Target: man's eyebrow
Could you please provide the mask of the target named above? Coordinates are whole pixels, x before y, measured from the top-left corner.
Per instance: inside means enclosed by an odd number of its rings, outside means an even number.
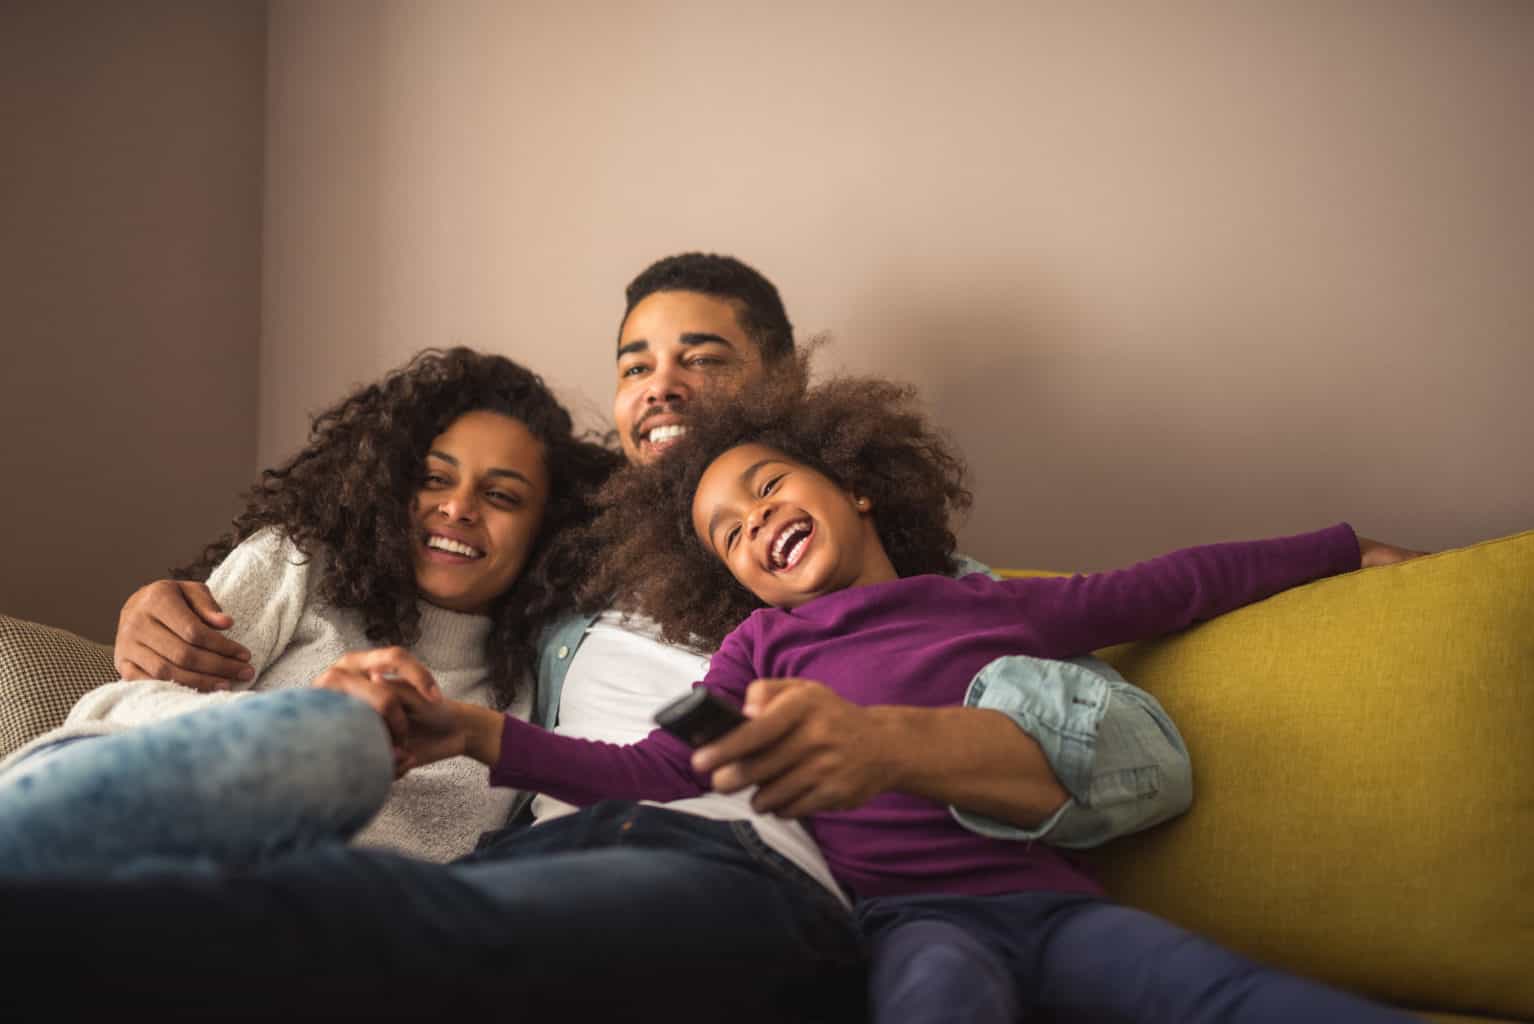
[[[679,336],[678,341],[682,346],[694,346],[708,344],[716,344],[724,346],[732,351],[736,350],[736,345],[726,337],[710,332],[685,332]],[[618,347],[616,356],[620,360],[626,355],[648,350],[649,344],[648,339],[635,339]]]
[[[487,470],[485,474],[488,477],[507,477],[516,479],[521,481],[529,486],[533,486],[530,478],[518,470],[500,467],[494,467]],[[459,466],[459,460],[453,456],[437,450],[428,451],[428,456],[446,462],[455,467]]]
[[[754,463],[741,473],[738,479],[749,486],[754,475],[765,465],[782,460],[772,456],[770,456]],[[726,514],[724,509],[716,508],[709,521],[707,529],[707,534],[710,544],[715,547],[716,553],[719,549],[713,539],[716,527],[720,519]]]

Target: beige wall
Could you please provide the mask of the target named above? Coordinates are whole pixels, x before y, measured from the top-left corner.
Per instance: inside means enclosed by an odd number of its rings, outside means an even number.
[[[251,481],[255,450],[265,5],[236,2],[7,0],[0,11],[0,415],[0,611],[76,629],[97,639],[111,640],[119,604],[136,585],[185,562],[229,523],[235,491]]]
[[[1534,377],[1534,145],[1526,126],[1534,75],[1534,7],[1525,4],[1357,3],[987,4],[823,5],[285,2],[259,3],[15,1],[0,7],[0,307],[0,480],[0,609],[109,637],[118,602],[222,528],[238,488],[301,441],[310,412],[425,345],[464,342],[500,349],[541,369],[593,425],[605,419],[622,284],[652,258],[691,247],[735,252],[778,281],[802,334],[833,333],[822,365],[916,378],[971,460],[979,504],[962,537],[966,549],[1000,564],[1096,568],[1197,541],[1301,529],[1346,516],[1368,533],[1433,548],[1534,526],[1534,489],[1524,452],[1534,421],[1525,393]]]
[[[306,413],[424,345],[464,342],[500,349],[539,368],[594,420],[606,414],[621,286],[651,258],[692,247],[737,253],[778,281],[801,333],[832,332],[823,365],[916,378],[971,460],[979,504],[962,537],[966,549],[997,563],[1099,568],[1192,542],[1305,529],[1348,517],[1363,533],[1438,548],[1534,526],[1534,491],[1526,451],[1534,434],[1534,265],[1533,5],[1510,3],[1201,3],[1139,4],[275,3],[272,8],[260,457],[269,462],[299,443]]]

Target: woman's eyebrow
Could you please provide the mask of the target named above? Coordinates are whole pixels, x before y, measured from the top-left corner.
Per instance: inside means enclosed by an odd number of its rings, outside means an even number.
[[[502,467],[492,467],[485,472],[486,477],[506,477],[518,480],[529,486],[533,486],[531,479],[524,473],[514,469]],[[432,450],[428,452],[428,458],[435,458],[448,463],[455,467],[459,466],[459,459],[442,451]]]
[[[486,476],[493,477],[506,477],[518,480],[531,487],[533,483],[528,476],[521,472],[514,469],[497,467],[486,470]]]

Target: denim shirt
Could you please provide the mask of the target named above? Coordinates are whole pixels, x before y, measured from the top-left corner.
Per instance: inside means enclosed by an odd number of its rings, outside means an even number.
[[[983,668],[968,685],[964,706],[1001,711],[1039,744],[1069,800],[1034,828],[1024,828],[953,807],[952,814],[965,829],[994,838],[1025,841],[1042,840],[1061,847],[1087,848],[1152,826],[1185,812],[1192,803],[1191,768],[1185,744],[1169,716],[1149,694],[1127,682],[1109,664],[1091,656],[1063,662],[1020,655],[997,659]],[[568,669],[596,616],[573,613],[549,624],[540,636],[533,721],[548,729],[557,723],[560,697]],[[977,561],[959,555],[959,575],[991,570]],[[511,812],[514,819],[530,800],[531,794],[520,794]]]

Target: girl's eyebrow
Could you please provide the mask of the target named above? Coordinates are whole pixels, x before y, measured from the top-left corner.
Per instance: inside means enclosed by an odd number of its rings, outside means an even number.
[[[779,457],[769,456],[754,463],[741,473],[738,479],[749,489],[754,475],[763,467],[769,464],[782,461]],[[707,529],[707,534],[712,545],[715,529],[720,519],[726,515],[726,510],[717,506],[710,518]]]

